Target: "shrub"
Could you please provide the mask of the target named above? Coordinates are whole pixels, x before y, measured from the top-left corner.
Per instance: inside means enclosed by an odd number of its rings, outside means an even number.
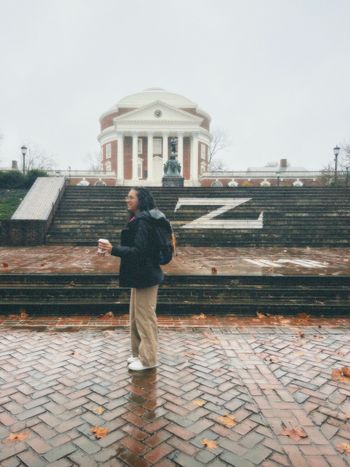
[[[19,171],[12,170],[10,171],[0,171],[0,188],[23,188],[24,177],[22,173]]]
[[[19,171],[14,170],[4,171],[0,171],[0,188],[12,189],[25,188],[30,188],[35,181],[37,177],[41,177],[49,175],[45,171],[37,169],[29,170],[26,175]]]
[[[34,183],[37,177],[44,177],[48,176],[47,172],[44,171],[39,169],[35,169],[28,171],[24,178],[24,188],[30,188]]]

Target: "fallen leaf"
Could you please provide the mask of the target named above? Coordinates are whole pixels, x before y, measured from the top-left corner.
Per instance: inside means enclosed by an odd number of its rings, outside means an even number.
[[[259,311],[257,313],[256,311],[256,315],[259,319],[263,319],[267,317],[268,316],[264,313]]]
[[[223,416],[219,416],[218,418],[218,421],[228,427],[232,427],[236,425],[237,423],[235,419],[235,417],[227,415]]]
[[[198,314],[200,315],[193,315],[192,318],[198,320],[202,319],[206,319],[206,315],[203,313]]]
[[[217,445],[217,443],[213,440],[207,439],[203,439],[201,442],[203,445],[209,449],[216,449]]]
[[[303,438],[305,438],[308,436],[303,429],[304,428],[298,427],[296,428],[284,428],[284,429],[281,433],[281,435],[290,437],[292,439],[296,441],[298,441]]]
[[[214,334],[213,334],[206,332],[204,332],[203,335],[208,338],[211,342],[216,344],[221,342],[220,341]]]
[[[192,403],[198,406],[203,406],[206,402],[206,401],[198,399],[197,400],[193,400]]]
[[[107,428],[100,427],[98,426],[94,426],[96,427],[92,427],[90,430],[95,436],[96,439],[100,439],[106,437],[109,431]]]
[[[304,320],[308,320],[310,319],[310,315],[309,315],[305,313],[298,313],[297,316],[297,318]]]
[[[18,433],[11,433],[5,441],[7,442],[11,442],[22,441],[26,439],[29,435],[29,432],[20,432]]]
[[[279,363],[280,359],[279,361],[278,357],[272,356],[268,356],[263,359],[269,363]]]
[[[217,268],[216,267],[212,267],[211,269],[211,273],[213,274],[217,274]]]
[[[289,319],[280,319],[280,324],[282,324],[289,325],[291,322],[291,320]]]
[[[350,369],[347,367],[342,367],[341,372],[342,370],[343,375],[346,377],[350,377]]]
[[[348,443],[340,443],[336,445],[336,448],[342,452],[345,453],[349,454],[350,452],[350,444]]]
[[[69,284],[69,287],[76,287],[76,283],[73,281],[72,280]]]
[[[94,409],[95,410],[93,411],[99,415],[103,414],[105,410],[105,408],[100,406],[101,407],[97,407]]]
[[[3,262],[2,265],[3,268],[8,268],[8,266],[9,266],[7,262]]]
[[[349,370],[347,367],[343,367],[341,370],[337,369],[333,369],[331,375],[333,380],[350,384],[350,377],[344,374],[343,370],[345,370],[347,374]]]
[[[113,312],[109,311],[109,312],[104,313],[106,314],[100,315],[99,314],[98,319],[104,320],[106,319],[110,319],[114,317],[114,316]]]
[[[305,336],[304,332],[300,331],[298,333],[299,337],[304,338]]]

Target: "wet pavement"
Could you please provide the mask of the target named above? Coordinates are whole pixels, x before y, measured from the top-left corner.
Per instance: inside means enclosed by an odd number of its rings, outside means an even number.
[[[178,247],[177,255],[171,263],[162,269],[168,274],[212,274],[213,270],[219,275],[297,275],[301,274],[310,275],[350,275],[350,248],[279,248],[275,247],[267,248],[218,248]],[[119,259],[114,257],[100,257],[96,255],[96,248],[64,246],[54,246],[24,247],[0,247],[0,273],[116,273],[119,268]]]
[[[304,313],[295,318],[269,317],[246,318],[197,316],[189,317],[159,317],[160,352],[158,368],[138,375],[127,370],[126,360],[129,355],[129,335],[126,316],[115,318],[111,316],[32,319],[25,315],[8,317],[0,323],[0,461],[1,467],[18,466],[157,466],[161,467],[232,466],[297,466],[349,466],[350,455],[342,452],[350,447],[350,380],[341,369],[350,366],[350,319],[334,320],[311,319]],[[39,331],[25,329],[26,323]]]

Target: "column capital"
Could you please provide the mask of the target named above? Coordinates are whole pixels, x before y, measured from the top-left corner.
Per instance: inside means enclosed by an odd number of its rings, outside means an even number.
[[[154,131],[148,131],[147,133],[148,137],[152,137],[154,135]]]
[[[139,132],[137,130],[133,130],[132,132],[132,136],[134,137],[138,137],[139,136]]]

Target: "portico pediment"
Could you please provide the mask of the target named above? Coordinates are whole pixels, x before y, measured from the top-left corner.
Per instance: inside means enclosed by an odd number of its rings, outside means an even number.
[[[114,118],[114,121],[117,125],[122,123],[127,124],[135,122],[147,122],[158,123],[161,125],[162,122],[178,122],[182,124],[200,125],[204,119],[190,113],[171,106],[161,101],[155,101],[140,108]]]

